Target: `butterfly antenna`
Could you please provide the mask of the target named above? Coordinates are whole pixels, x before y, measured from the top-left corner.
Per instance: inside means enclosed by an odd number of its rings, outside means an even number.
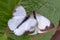
[[[33,11],[33,15],[36,20],[36,13],[37,12]]]

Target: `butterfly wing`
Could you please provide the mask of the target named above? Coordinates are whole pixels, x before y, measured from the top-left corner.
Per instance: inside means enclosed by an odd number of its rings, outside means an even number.
[[[16,29],[17,25],[18,25],[23,21],[26,16],[26,12],[23,6],[18,6],[15,8],[15,12],[13,12],[13,18],[8,21],[8,25],[10,29],[11,31],[12,29],[12,31]]]
[[[14,17],[8,21],[8,26],[10,29],[10,30],[14,31],[21,22],[23,21],[24,17],[23,17],[18,16]]]
[[[17,6],[15,9],[14,13],[13,11],[13,16],[18,16],[25,17],[26,16],[26,12],[23,6]]]
[[[39,14],[36,14],[36,16],[38,23],[38,33],[44,33],[44,31],[40,31],[40,30],[44,30],[46,27],[46,26],[50,27],[50,20],[43,16]]]

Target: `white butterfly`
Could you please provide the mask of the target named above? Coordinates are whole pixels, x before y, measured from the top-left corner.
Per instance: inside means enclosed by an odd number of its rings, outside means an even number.
[[[21,6],[18,6],[17,8],[15,8],[15,12],[13,12],[13,17],[8,21],[8,26],[10,28],[10,30],[12,30],[14,32],[15,35],[20,36],[23,35],[25,32],[32,32],[32,33],[30,33],[30,35],[34,35],[38,33],[45,33],[46,31],[45,29],[46,29],[46,26],[47,26],[47,31],[50,27],[53,27],[53,26],[50,26],[51,23],[49,19],[47,19],[47,18],[39,14],[33,12],[33,14],[31,14],[30,16],[27,16],[26,11],[25,10],[24,7]],[[45,30],[45,31],[44,31]]]
[[[11,31],[12,30],[14,33],[15,34],[19,36],[20,35],[24,34],[25,31],[29,31],[31,29],[31,27],[34,27],[36,25],[36,20],[34,19],[33,16],[30,16],[23,24],[22,21],[25,20],[25,19],[27,15],[26,15],[26,12],[25,9],[22,6],[19,6],[15,9],[15,12],[13,12],[13,17],[8,21],[8,25]],[[20,26],[17,28],[18,25]],[[22,24],[21,23],[22,23]],[[20,24],[21,24],[21,25]],[[29,26],[30,25],[30,26]]]

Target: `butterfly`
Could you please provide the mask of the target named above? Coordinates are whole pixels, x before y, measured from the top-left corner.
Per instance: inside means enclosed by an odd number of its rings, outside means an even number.
[[[44,33],[48,31],[50,29],[54,28],[54,25],[50,20],[43,16],[39,14],[34,11],[33,11],[31,15],[27,15],[26,11],[23,6],[19,5],[21,6],[17,6],[14,11],[13,13],[13,17],[12,18],[8,20],[8,26],[11,31],[13,31],[14,34],[18,36],[20,36],[24,34],[34,35],[40,33]]]

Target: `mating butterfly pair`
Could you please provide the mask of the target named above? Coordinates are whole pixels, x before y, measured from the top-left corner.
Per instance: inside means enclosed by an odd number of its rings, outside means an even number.
[[[27,15],[25,10],[23,6],[18,6],[15,8],[15,12],[13,12],[13,16],[8,22],[8,27],[9,27],[11,31],[13,31],[14,34],[18,36],[20,36],[24,34],[28,34],[33,35],[40,33],[44,33],[48,31],[49,30],[54,27],[53,23],[48,19],[45,17],[39,14],[35,13],[35,11],[32,11],[34,12],[30,15]]]

